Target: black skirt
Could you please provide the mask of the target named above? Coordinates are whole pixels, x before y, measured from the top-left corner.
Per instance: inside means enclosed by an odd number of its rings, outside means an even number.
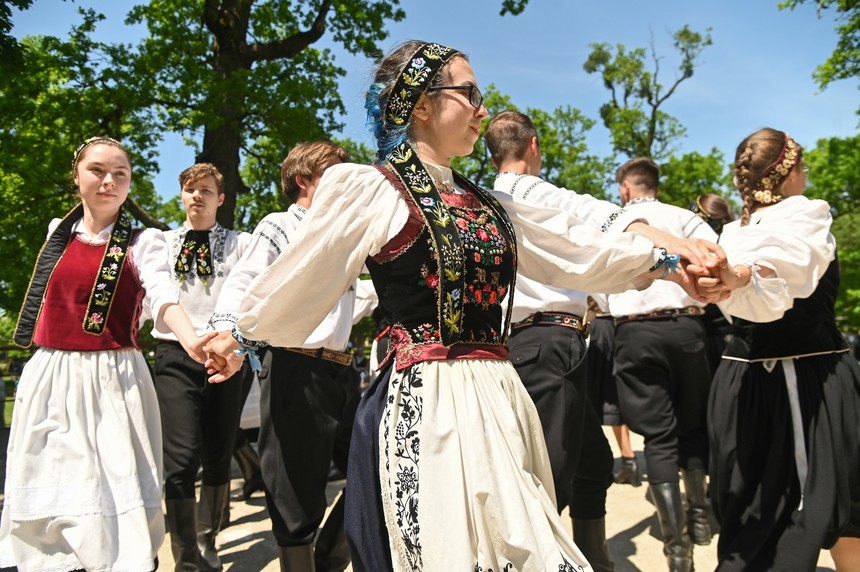
[[[708,409],[711,456],[711,499],[721,530],[718,548],[719,570],[814,570],[821,549],[831,547],[840,536],[860,537],[860,367],[850,353],[833,353],[794,360],[808,465],[801,509],[801,487],[797,474],[790,407],[783,368],[780,363],[769,373],[761,362],[751,363],[724,359],[716,373],[711,390]]]

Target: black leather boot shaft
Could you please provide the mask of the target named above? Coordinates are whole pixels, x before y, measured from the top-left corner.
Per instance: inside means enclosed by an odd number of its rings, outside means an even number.
[[[710,545],[712,534],[709,517],[710,513],[710,505],[708,501],[706,490],[706,475],[703,469],[694,469],[686,470],[682,469],[681,472],[684,485],[687,503],[687,514],[688,532],[695,545]]]
[[[688,535],[685,512],[681,497],[680,484],[677,482],[650,484],[649,492],[656,508],[664,543],[664,552],[670,572],[691,572],[693,565],[692,557],[693,545]]]

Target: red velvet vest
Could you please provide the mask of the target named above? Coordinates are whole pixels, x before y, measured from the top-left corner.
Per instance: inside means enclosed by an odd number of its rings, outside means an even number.
[[[88,244],[73,237],[50,278],[36,325],[33,342],[41,346],[55,349],[75,351],[95,351],[117,349],[139,348],[138,321],[142,301],[145,292],[128,257],[116,288],[104,332],[100,336],[85,332],[82,326],[90,297],[104,254],[105,246]]]

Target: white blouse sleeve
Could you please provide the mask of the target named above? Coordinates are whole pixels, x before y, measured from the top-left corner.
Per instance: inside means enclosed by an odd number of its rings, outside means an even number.
[[[638,277],[655,264],[659,256],[652,242],[636,233],[607,234],[581,223],[562,210],[519,202],[505,192],[493,191],[494,195],[502,204],[514,225],[517,236],[518,256],[518,273],[550,286],[586,291],[614,293],[632,289],[641,289],[650,285],[652,281]]]
[[[750,284],[733,292],[730,298],[718,305],[724,313],[754,322],[770,322],[781,318],[793,305],[795,299],[809,297],[816,288],[821,277],[835,257],[835,238],[829,233],[832,220],[829,206],[825,201],[808,199],[797,195],[753,215],[750,225],[740,226],[738,222],[725,226],[720,242],[731,265],[743,264],[753,268]],[[765,267],[774,271],[777,275],[765,278],[757,271],[757,267]]]
[[[266,341],[273,346],[284,347],[300,346],[359,275],[368,256],[373,256],[404,227],[408,216],[408,207],[399,194],[382,174],[373,167],[348,164],[331,166],[324,173],[316,190],[312,204],[295,235],[276,261],[252,281],[241,306],[242,312],[237,322],[237,329],[242,336],[252,340]]]
[[[236,264],[230,271],[219,293],[210,321],[210,326],[216,331],[232,330],[237,318],[242,300],[252,281],[275,261],[288,242],[286,234],[276,232],[269,234],[264,230],[278,228],[273,219],[283,219],[283,213],[265,215],[257,226],[253,234],[241,233],[239,242],[240,256]]]
[[[598,199],[588,194],[582,194],[556,186],[535,176],[506,173],[497,178],[495,188],[512,196],[515,202],[534,205],[566,211],[572,218],[604,232],[618,233],[623,232],[631,223],[639,221],[648,222],[610,202]]]
[[[370,316],[378,304],[378,296],[371,279],[358,279],[355,284],[355,290],[356,296],[353,314],[353,325],[365,317]]]
[[[133,262],[146,293],[146,302],[154,320],[154,328],[163,334],[171,331],[162,320],[163,311],[167,305],[179,303],[180,290],[172,279],[169,263],[168,245],[163,232],[157,229],[147,228],[138,234],[132,246]]]

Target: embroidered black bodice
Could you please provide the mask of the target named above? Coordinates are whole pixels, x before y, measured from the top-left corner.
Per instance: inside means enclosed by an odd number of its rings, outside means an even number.
[[[410,362],[431,359],[431,346],[503,346],[506,342],[505,324],[507,317],[502,302],[511,287],[515,271],[514,237],[509,222],[501,209],[493,206],[486,194],[455,174],[457,185],[467,192],[458,195],[441,183],[440,202],[431,196],[413,197],[396,177],[384,168],[380,168],[410,205],[410,218],[403,231],[376,256],[366,261],[382,307],[392,326],[392,342],[410,346],[405,353]],[[436,208],[441,215],[448,214],[448,222],[460,237],[460,246],[443,240],[435,240],[422,206]],[[447,257],[442,272],[447,272],[451,287],[441,289],[439,256]],[[457,260],[461,261],[458,266],[451,263]]]

